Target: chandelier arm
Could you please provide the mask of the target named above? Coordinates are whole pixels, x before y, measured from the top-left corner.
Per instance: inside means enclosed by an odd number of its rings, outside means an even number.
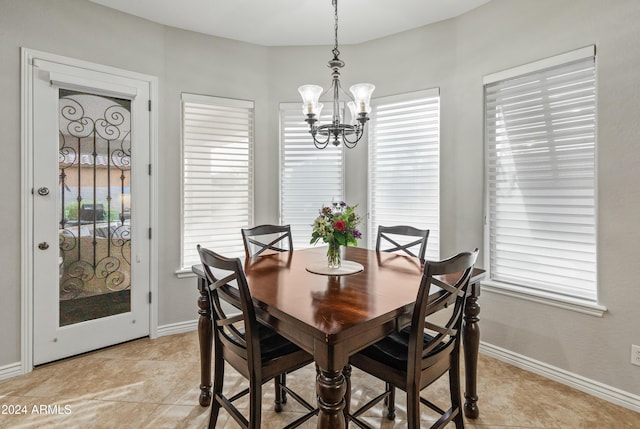
[[[355,140],[349,140],[346,133],[342,132],[342,136],[343,142],[347,148],[351,149],[355,147],[356,145],[361,139],[364,134],[363,129],[359,124],[355,129]]]
[[[351,143],[345,140],[343,142],[346,148],[351,149],[355,148],[359,140],[359,139],[352,143]]]
[[[317,132],[317,128],[315,128],[309,131],[311,134],[314,141],[315,148],[322,149],[326,148],[331,138],[331,134],[328,134],[325,140],[323,141],[319,140],[316,138]]]

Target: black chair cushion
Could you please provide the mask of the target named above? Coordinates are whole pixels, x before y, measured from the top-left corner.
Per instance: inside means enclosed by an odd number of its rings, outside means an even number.
[[[258,334],[261,350],[261,358],[263,362],[293,353],[302,349],[278,334],[270,328],[261,324],[257,324],[258,330]],[[236,341],[231,337],[227,337],[232,341],[238,345],[238,347],[244,347],[240,342]],[[245,336],[244,328],[240,327],[238,330],[241,335]]]
[[[299,351],[300,348],[268,327],[258,323],[258,335],[260,340],[261,356],[263,362],[282,356]]]
[[[407,327],[398,332],[394,332],[378,342],[361,351],[361,354],[385,364],[386,365],[402,371],[407,371],[408,352],[410,332],[410,327]],[[423,339],[423,348],[427,346],[429,342],[434,338],[424,332]],[[428,354],[431,355],[436,353],[446,345],[441,344]]]

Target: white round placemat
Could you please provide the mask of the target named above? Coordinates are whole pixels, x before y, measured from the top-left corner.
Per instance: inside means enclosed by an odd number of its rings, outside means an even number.
[[[308,271],[315,274],[324,275],[328,275],[339,276],[353,274],[363,271],[364,269],[363,265],[356,262],[350,261],[342,261],[340,268],[329,268],[326,260],[321,262],[311,264],[305,269]]]

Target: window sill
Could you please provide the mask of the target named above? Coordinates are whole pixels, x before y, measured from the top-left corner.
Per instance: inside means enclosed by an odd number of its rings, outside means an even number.
[[[567,297],[561,297],[540,291],[533,291],[523,287],[497,282],[490,280],[481,281],[481,288],[482,292],[488,292],[507,296],[552,306],[593,316],[600,317],[607,311],[606,307],[593,302]]]
[[[196,277],[196,274],[190,269],[192,268],[184,268],[176,270],[175,274],[177,278],[187,278]]]

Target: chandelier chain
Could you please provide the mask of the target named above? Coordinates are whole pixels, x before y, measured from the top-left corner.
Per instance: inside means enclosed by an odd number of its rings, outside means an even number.
[[[340,53],[338,49],[338,15],[337,0],[332,0],[332,3],[334,7],[334,19],[335,23],[334,28],[334,34],[335,42],[334,49],[331,51],[334,55],[334,59],[338,59]]]

